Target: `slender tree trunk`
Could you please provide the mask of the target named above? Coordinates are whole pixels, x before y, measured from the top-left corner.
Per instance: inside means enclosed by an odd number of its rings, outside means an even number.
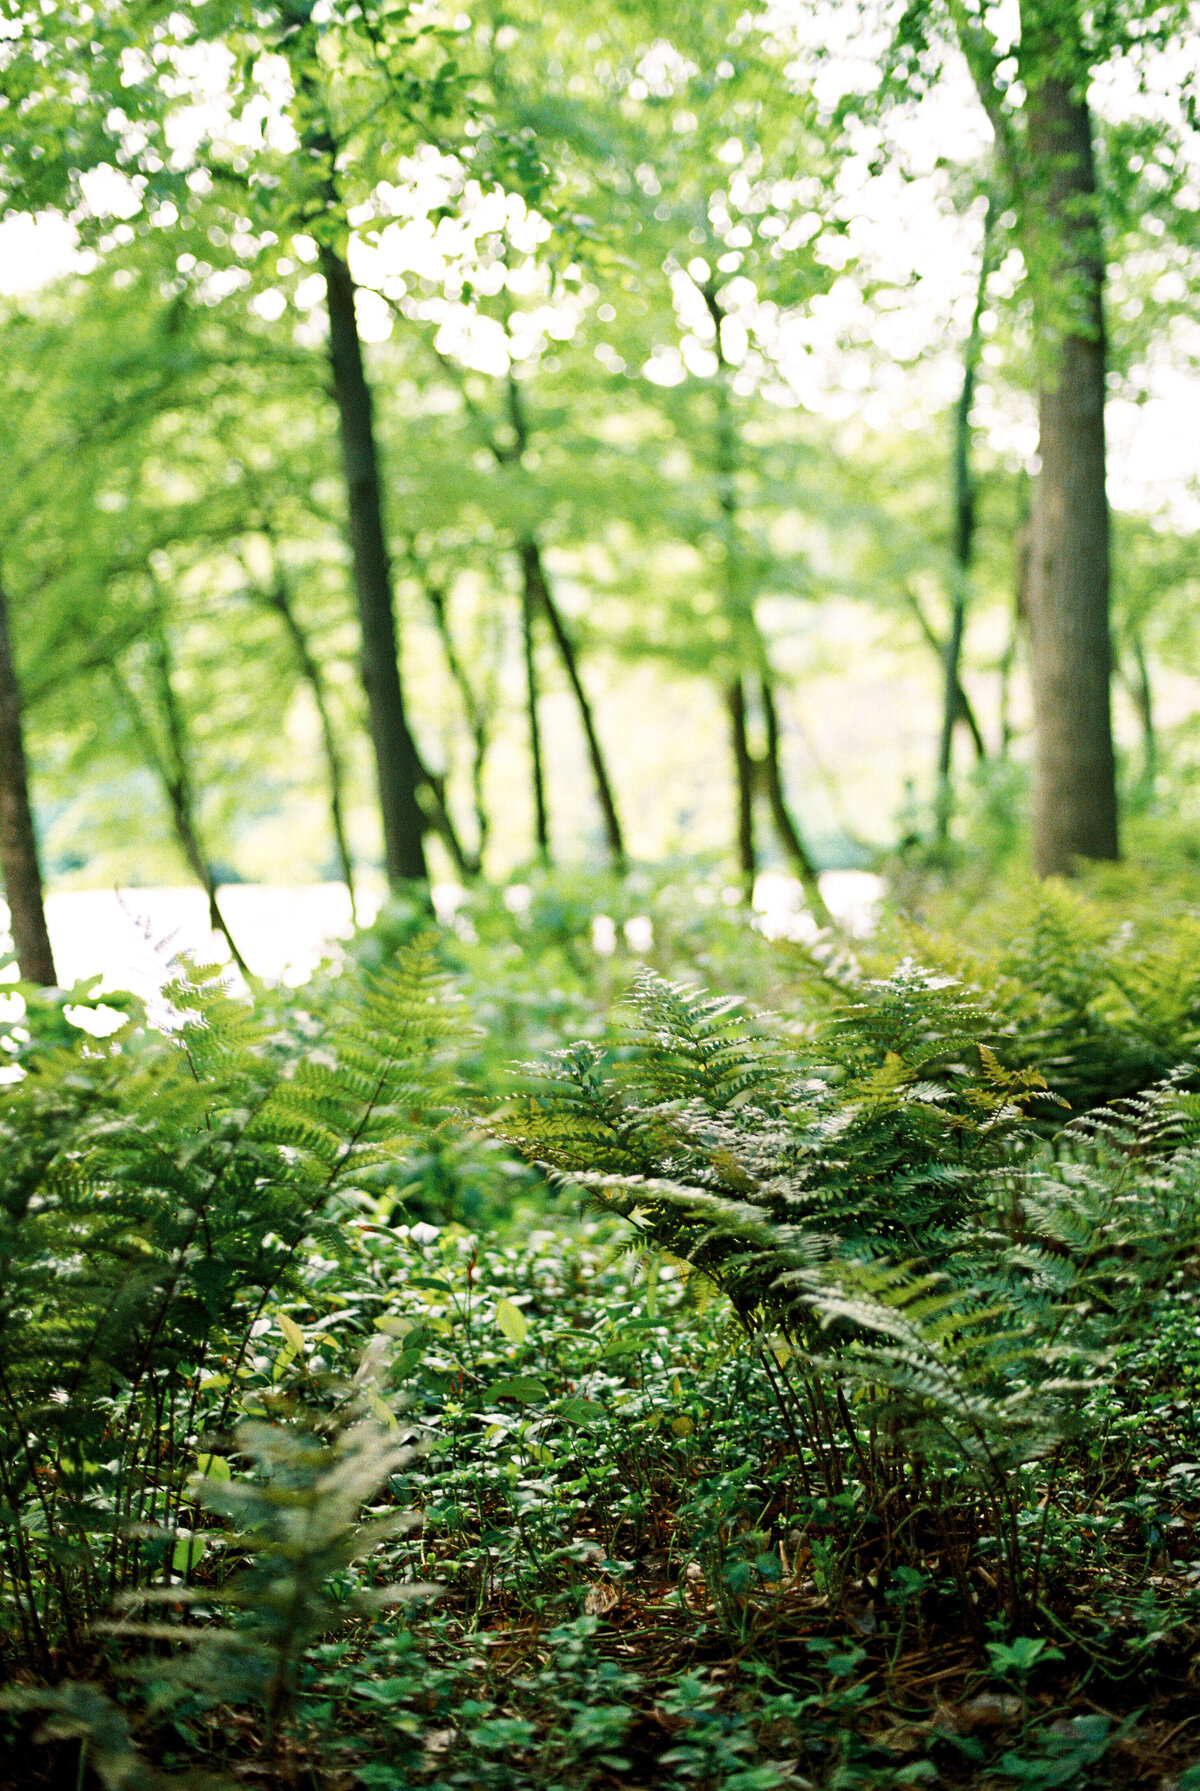
[[[739,659],[744,653],[750,619],[741,589],[736,482],[737,442],[728,386],[729,370],[723,349],[721,330],[723,318],[715,283],[711,282],[702,291],[715,332],[718,376],[714,391],[716,405],[715,468],[722,533],[722,576],[724,608]],[[749,747],[744,676],[740,667],[725,689],[725,704],[729,718],[734,777],[736,843],[738,861],[748,902],[752,897],[757,861],[754,827],[754,783],[755,761]]]
[[[956,696],[956,721],[967,728],[977,760],[981,761],[987,758],[987,747],[972,705],[959,678]],[[947,643],[940,638],[925,613],[914,591],[906,585],[903,594],[924,638],[944,670],[946,662]]]
[[[40,866],[30,801],[22,725],[20,692],[12,657],[6,592],[0,583],[0,866],[10,917],[10,927],[20,975],[26,981],[44,987],[56,987],[57,979],[45,917]]]
[[[528,719],[538,855],[548,862],[549,847],[541,736],[537,713],[537,694],[534,655],[534,620],[539,611],[544,613],[579,710],[610,851],[616,870],[625,869],[624,845],[613,792],[589,700],[584,689],[574,646],[552,595],[537,539],[526,533],[515,542],[522,573],[522,616]],[[507,383],[507,402],[513,438],[510,444],[500,442],[458,377],[465,404],[490,452],[500,467],[520,465],[528,442],[529,428],[521,388],[510,367]],[[442,365],[450,366],[439,354]]]
[[[1149,669],[1140,629],[1133,625],[1129,631],[1129,645],[1135,668],[1135,676],[1126,680],[1127,688],[1137,714],[1142,733],[1143,760],[1138,782],[1140,794],[1145,798],[1152,796],[1157,772],[1157,739],[1154,715],[1153,692]]]
[[[474,858],[474,874],[479,874],[490,829],[490,823],[484,799],[483,780],[488,743],[489,726],[488,707],[473,685],[462,662],[450,628],[445,590],[419,560],[413,542],[410,546],[410,559],[434,618],[448,669],[460,699],[472,741],[471,781],[479,847]]]
[[[216,880],[198,829],[183,719],[175,696],[165,635],[160,635],[153,648],[168,747],[164,753],[132,690],[114,662],[107,669],[149,763],[161,783],[178,844],[191,871],[206,895],[210,929],[224,937],[235,965],[247,979],[251,974],[220,907]]]
[[[1008,639],[999,663],[998,719],[999,723],[999,757],[1003,762],[1009,758],[1014,732],[1011,715],[1012,680],[1016,662],[1018,643],[1018,619],[1014,613]]]
[[[753,802],[755,763],[749,747],[744,683],[739,675],[726,688],[725,701],[730,723],[730,739],[734,764],[737,807],[737,846],[739,867],[747,900],[752,898],[757,865],[754,832]]]
[[[1015,734],[1011,719],[1012,679],[1017,660],[1023,628],[1027,627],[1029,608],[1028,600],[1031,551],[1030,483],[1028,475],[1023,471],[1019,475],[1017,498],[1017,519],[1014,548],[1013,585],[1008,639],[1000,663],[999,715],[1000,757],[1006,760]]]
[[[525,537],[519,543],[524,589],[532,612],[541,611],[545,616],[577,704],[584,732],[610,854],[615,870],[623,871],[626,863],[623,839],[605,759],[600,744],[590,703],[583,686],[576,654],[560,612],[552,596],[538,544],[532,537]]]
[[[976,520],[974,480],[971,467],[971,415],[982,344],[982,319],[991,267],[993,205],[989,197],[985,218],[976,293],[970,328],[964,349],[962,383],[954,414],[952,453],[953,524],[951,621],[945,648],[942,722],[938,753],[935,823],[938,840],[947,841],[953,807],[952,764],[954,729],[962,710],[960,671]]]
[[[328,704],[323,674],[294,608],[291,595],[273,538],[269,538],[275,562],[275,581],[268,600],[279,615],[291,642],[302,677],[308,685],[317,711],[322,737],[329,796],[330,822],[338,861],[349,896],[352,921],[357,922],[354,887],[354,871],[345,828],[344,811],[344,768]]]
[[[759,668],[758,684],[766,735],[765,756],[761,763],[769,808],[779,841],[796,868],[814,917],[824,926],[833,922],[820,891],[817,873],[786,802],[783,784],[778,717],[765,646],[743,584],[736,483],[738,441],[729,390],[729,367],[721,340],[722,312],[715,283],[710,282],[701,290],[714,328],[719,377],[715,390],[717,410],[715,467],[723,537],[724,606],[736,640],[751,647]],[[735,778],[739,865],[750,896],[756,870],[753,805],[756,762],[750,752],[747,735],[745,682],[741,672],[726,688],[725,700],[730,719]]]
[[[407,721],[399,671],[391,569],[384,532],[380,478],[370,390],[366,378],[355,310],[355,287],[347,264],[330,245],[320,245],[320,268],[325,280],[330,327],[329,348],[335,401],[338,409],[355,585],[362,639],[362,668],[378,782],[388,882],[428,879],[423,839],[426,822],[417,794],[422,772]]]
[[[1030,184],[1022,242],[1033,277],[1037,348],[1042,367],[1038,409],[1040,467],[1032,513],[1029,594],[1030,655],[1035,717],[1034,857],[1042,876],[1070,874],[1077,857],[1108,859],[1118,857],[1118,824],[1110,707],[1109,520],[1105,484],[1105,394],[1106,348],[1103,308],[1103,268],[1089,112],[1084,94],[1063,75],[1064,41],[1031,0],[1023,0],[1021,72],[1025,82]]]
[[[549,829],[540,723],[538,708],[539,694],[535,656],[534,628],[536,607],[528,580],[524,578],[522,589],[522,640],[527,720],[529,736],[532,790],[534,805],[536,855],[544,865],[549,863]]]
[[[773,687],[769,678],[765,675],[760,678],[759,691],[765,726],[766,742],[763,766],[767,796],[777,834],[795,868],[814,919],[822,926],[832,926],[833,919],[821,893],[817,869],[806,847],[788,807],[783,786],[779,722]]]
[[[423,808],[434,831],[442,838],[456,872],[467,881],[479,874],[479,863],[465,851],[446,802],[445,776],[433,774],[418,756],[418,765],[421,792],[424,799]]]

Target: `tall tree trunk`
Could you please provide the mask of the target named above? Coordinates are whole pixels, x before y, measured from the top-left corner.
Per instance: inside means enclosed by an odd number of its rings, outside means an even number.
[[[744,681],[739,675],[726,688],[725,701],[730,723],[730,740],[734,765],[737,808],[737,846],[739,866],[747,901],[752,898],[757,865],[754,832],[753,802],[755,762],[749,748]]]
[[[380,477],[370,389],[366,379],[355,308],[355,287],[347,264],[331,246],[322,243],[319,254],[327,294],[330,361],[339,420],[355,585],[362,640],[362,668],[378,782],[388,882],[428,879],[423,840],[426,822],[417,794],[422,772],[407,721],[399,671],[391,569],[384,531]]]
[[[302,676],[308,685],[317,711],[322,737],[329,796],[330,822],[337,858],[349,897],[352,921],[357,922],[353,877],[354,872],[344,821],[344,767],[327,700],[324,676],[294,609],[291,592],[272,536],[268,537],[274,561],[275,578],[268,600],[280,617],[289,638]]]
[[[768,800],[777,834],[796,870],[814,919],[822,926],[832,926],[833,918],[821,893],[817,869],[806,847],[788,807],[783,787],[779,722],[773,688],[769,677],[763,675],[760,680],[760,695],[766,734],[765,754],[762,761]]]
[[[57,979],[45,917],[41,874],[29,795],[21,715],[20,692],[12,656],[6,592],[0,582],[0,866],[10,917],[10,927],[20,975],[25,981],[45,987],[55,987]]]
[[[1089,112],[1084,92],[1061,72],[1068,49],[1058,22],[1048,24],[1037,0],[1022,0],[1021,74],[1025,83],[1029,188],[1025,209],[1023,249],[1033,277],[1035,328],[1041,366],[1038,408],[1040,469],[1033,503],[1028,601],[1035,726],[1034,803],[1034,859],[1040,876],[1070,874],[1077,857],[1112,859],[1118,857],[1118,823],[1110,706],[1109,521],[1105,484],[1105,394],[1106,348],[1103,308],[1103,265]],[[1075,58],[1083,82],[1082,55]]]
[[[968,337],[964,347],[962,384],[953,419],[952,462],[953,517],[951,622],[945,647],[942,721],[938,752],[935,824],[938,840],[947,841],[953,807],[952,766],[954,728],[962,712],[963,697],[960,670],[976,519],[974,480],[971,465],[971,415],[982,344],[982,319],[991,269],[993,202],[989,196],[985,213],[976,294]]]
[[[342,233],[346,227],[346,208],[336,182],[337,144],[331,124],[318,50],[313,0],[293,0],[283,11],[287,28],[284,43],[302,112],[303,147],[311,160],[311,188],[301,217],[317,223],[318,265],[324,281],[329,322],[328,354],[338,417],[354,583],[361,632],[361,665],[378,786],[387,881],[428,881],[423,838],[427,822],[416,793],[423,777],[407,720],[399,669],[392,572],[384,525],[381,481],[372,402],[357,323],[355,285],[346,260],[330,239],[330,226]]]
[[[626,863],[623,839],[605,759],[600,744],[590,703],[583,686],[575,650],[551,592],[537,540],[525,536],[519,543],[524,589],[531,615],[540,609],[547,621],[579,710],[611,858],[615,869],[623,872]]]
[[[534,805],[535,845],[538,858],[544,865],[549,863],[549,830],[540,721],[538,709],[539,693],[537,678],[534,629],[536,604],[527,578],[523,578],[521,616],[526,708],[530,751],[532,792]]]

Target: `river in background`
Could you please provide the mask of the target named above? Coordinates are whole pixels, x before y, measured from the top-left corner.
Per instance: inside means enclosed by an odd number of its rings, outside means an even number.
[[[47,922],[61,985],[69,989],[83,979],[99,979],[105,990],[127,989],[153,1003],[172,974],[172,961],[182,955],[200,963],[224,962],[229,955],[223,939],[209,931],[206,898],[197,887],[169,887],[57,892],[46,897]],[[285,886],[230,884],[218,892],[222,910],[251,972],[269,982],[298,985],[352,933],[349,897],[343,883]],[[801,887],[793,878],[766,872],[757,879],[754,904],[762,931],[769,937],[809,938],[818,930],[804,907]],[[851,933],[862,935],[872,930],[883,880],[862,871],[829,871],[820,878],[822,892],[832,913]],[[633,951],[649,951],[653,938],[651,918],[644,915],[624,923],[625,939]],[[456,884],[438,884],[432,891],[439,918],[449,921],[466,893]],[[602,956],[616,948],[616,928],[610,918],[598,912],[593,922],[593,945]],[[359,890],[357,897],[359,924],[368,924],[377,911],[384,891]],[[509,905],[518,911],[530,898],[527,887],[515,882],[504,893]],[[0,903],[0,920],[8,920]],[[736,890],[725,893],[736,902]]]

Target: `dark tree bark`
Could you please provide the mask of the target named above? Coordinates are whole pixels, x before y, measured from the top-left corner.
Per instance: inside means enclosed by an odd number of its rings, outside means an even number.
[[[538,705],[539,694],[536,669],[534,628],[536,604],[527,578],[523,578],[521,617],[526,706],[530,751],[532,792],[534,801],[535,841],[537,855],[543,864],[549,864],[549,830],[540,724]]]
[[[526,677],[526,703],[530,741],[537,850],[543,861],[548,861],[549,843],[543,752],[537,710],[537,685],[534,655],[536,616],[544,614],[579,711],[613,867],[622,872],[627,864],[612,784],[589,700],[582,682],[576,651],[554,597],[546,574],[539,541],[532,533],[525,533],[515,543],[521,569],[523,649]],[[460,370],[434,347],[433,352],[445,370],[456,379],[466,407],[485,446],[500,467],[520,464],[529,442],[529,424],[520,385],[510,369],[507,381],[507,404],[511,441],[501,440],[465,386]]]
[[[28,778],[22,726],[20,692],[12,657],[6,592],[0,582],[0,865],[10,917],[10,926],[21,979],[45,987],[57,986],[57,978],[45,917],[39,857],[28,791]]]
[[[623,872],[626,862],[622,833],[605,760],[600,744],[590,703],[583,686],[574,647],[550,589],[538,543],[530,536],[519,542],[524,589],[530,614],[540,611],[546,619],[577,704],[584,732],[610,854],[615,869]]]
[[[723,535],[723,577],[726,614],[737,637],[749,643],[759,668],[757,681],[766,737],[763,759],[755,759],[749,747],[745,679],[740,672],[726,688],[725,701],[730,720],[736,798],[738,859],[749,900],[756,870],[753,805],[756,774],[760,771],[775,830],[784,851],[794,865],[815,919],[822,925],[832,925],[832,918],[821,894],[817,874],[786,801],[783,782],[778,715],[766,649],[742,585],[737,488],[738,443],[728,385],[729,368],[720,337],[723,315],[714,282],[702,289],[715,332],[715,343],[720,377],[716,386],[716,474]]]
[[[446,780],[444,774],[434,774],[418,756],[422,810],[434,831],[441,837],[457,874],[467,880],[478,874],[479,865],[463,846],[446,802]]]
[[[782,777],[780,731],[774,692],[770,679],[764,675],[760,680],[760,695],[766,734],[765,751],[762,762],[767,796],[777,834],[797,873],[814,919],[822,926],[833,925],[833,918],[821,893],[817,869],[800,834],[786,801]]]
[[[757,864],[754,831],[753,801],[755,774],[755,760],[749,748],[744,680],[738,675],[726,688],[725,702],[730,724],[730,740],[735,773],[737,845],[738,861],[747,900],[752,898]]]
[[[167,746],[161,746],[133,691],[114,662],[108,667],[109,674],[151,768],[160,781],[180,849],[207,898],[210,929],[224,937],[238,970],[248,979],[251,973],[230,930],[219,903],[216,878],[201,839],[196,812],[185,725],[174,690],[170,654],[165,632],[161,627],[153,644],[154,664]]]
[[[471,777],[478,845],[469,862],[469,875],[479,876],[490,828],[490,821],[484,800],[483,777],[489,739],[489,702],[476,690],[461,660],[449,621],[446,591],[418,556],[415,542],[409,542],[409,558],[430,608],[441,642],[448,670],[459,696],[472,741]]]
[[[346,230],[346,209],[336,181],[337,146],[327,107],[317,47],[313,0],[286,0],[279,10],[286,28],[283,48],[289,59],[302,113],[303,148],[311,159],[311,184],[301,215],[318,240],[318,265],[325,283],[329,326],[328,348],[334,399],[338,414],[354,584],[361,634],[361,665],[378,786],[387,881],[428,881],[423,839],[427,823],[417,795],[423,775],[406,714],[399,668],[392,571],[384,523],[382,489],[372,401],[357,323],[355,283],[344,255],[334,245]]]
[[[626,863],[623,839],[607,765],[595,725],[592,709],[583,685],[575,649],[554,598],[545,569],[539,542],[533,535],[526,535],[517,541],[527,619],[526,629],[539,610],[545,616],[578,707],[613,867],[623,872]],[[513,440],[508,450],[489,434],[489,445],[499,464],[514,461],[519,464],[528,444],[529,428],[520,386],[510,369],[507,384],[509,418]]]
[[[366,378],[355,310],[355,287],[347,264],[331,246],[321,244],[319,265],[326,284],[330,331],[329,348],[335,401],[338,410],[355,586],[362,640],[362,668],[377,775],[384,840],[386,874],[390,882],[428,879],[423,839],[426,822],[417,794],[422,778],[418,757],[408,725],[399,674],[391,567],[385,539],[379,467],[370,390]]]
[[[1137,625],[1130,625],[1127,634],[1129,652],[1134,668],[1132,674],[1126,671],[1123,680],[1137,715],[1142,735],[1142,764],[1139,771],[1137,789],[1139,797],[1144,801],[1153,795],[1158,763],[1157,736],[1154,713],[1153,687],[1141,632]]]
[[[987,757],[987,747],[972,704],[962,684],[960,676],[957,682],[956,705],[956,721],[966,727],[977,759],[981,761]],[[905,585],[903,594],[925,640],[945,670],[947,643],[941,639],[925,613],[916,594],[909,586]]]
[[[352,921],[357,922],[353,878],[354,872],[344,821],[344,767],[328,704],[324,676],[295,610],[290,589],[277,553],[273,536],[268,535],[275,566],[275,578],[267,600],[279,616],[288,635],[302,676],[309,687],[317,712],[321,730],[329,795],[330,821],[338,861],[349,896]]]
[[[971,465],[971,415],[982,344],[982,319],[991,269],[993,203],[989,197],[985,214],[977,287],[970,328],[963,355],[963,378],[953,420],[952,459],[953,517],[952,544],[953,583],[950,626],[944,653],[943,710],[938,752],[935,821],[937,837],[944,842],[948,837],[953,806],[952,767],[954,729],[965,707],[960,671],[976,522],[976,491]]]

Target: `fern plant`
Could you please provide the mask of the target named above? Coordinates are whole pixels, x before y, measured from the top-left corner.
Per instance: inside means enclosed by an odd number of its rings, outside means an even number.
[[[286,1286],[309,1244],[337,1253],[341,1219],[364,1178],[432,1123],[444,1094],[446,1048],[458,1021],[429,950],[418,946],[347,993],[344,1011],[308,1037],[285,1037],[225,992],[213,972],[192,972],[168,990],[180,1023],[169,1037],[129,1024],[101,1042],[86,1036],[38,1054],[22,1078],[0,1089],[0,1517],[0,1646],[48,1672],[61,1650],[80,1654],[89,1624],[120,1592],[172,1577],[172,1547],[201,1416],[222,1387],[227,1413],[255,1320]]]
[[[295,1782],[283,1759],[305,1655],[317,1638],[431,1594],[436,1588],[411,1581],[345,1593],[346,1572],[418,1522],[415,1514],[391,1502],[394,1485],[419,1453],[414,1446],[398,1446],[396,1420],[381,1394],[388,1344],[381,1337],[366,1353],[353,1380],[322,1418],[296,1407],[285,1422],[244,1422],[229,1440],[236,1476],[225,1457],[209,1453],[188,1487],[189,1497],[222,1519],[244,1565],[221,1589],[156,1588],[126,1594],[125,1605],[160,1604],[165,1620],[148,1622],[131,1615],[111,1626],[125,1643],[149,1644],[155,1652],[133,1666],[133,1674],[150,1682],[149,1713],[157,1724],[172,1710],[259,1705],[265,1719],[263,1746],[271,1782]],[[37,1739],[79,1741],[79,1780],[88,1766],[108,1791],[153,1791],[175,1784],[223,1786],[236,1782],[225,1776],[165,1773],[149,1763],[136,1742],[128,1717],[96,1684],[71,1680],[51,1690],[23,1688],[6,1693],[0,1708],[45,1718]],[[226,1620],[187,1624],[165,1617],[201,1600],[210,1619],[215,1609]]]
[[[1200,923],[1190,909],[1175,912],[1148,902],[1103,902],[1071,885],[1051,881],[1010,891],[973,912],[929,928],[901,927],[899,936],[929,964],[983,992],[994,1028],[993,1043],[1011,1066],[1037,1067],[1056,1096],[1078,1114],[1146,1090],[1200,1050]],[[1062,1116],[1051,1106],[1036,1102],[1030,1113],[1047,1136],[1058,1130]]]
[[[1014,1617],[1037,1595],[1037,1546],[1031,1554],[1021,1513],[1030,1465],[1069,1446],[1082,1391],[1100,1373],[1119,1326],[1139,1323],[1200,1236],[1195,1166],[1177,1079],[1128,1110],[1077,1123],[1053,1153],[1030,1130],[1023,1111],[1046,1087],[1036,1069],[1007,1070],[990,1044],[996,1018],[954,982],[905,962],[892,976],[865,985],[792,1048],[698,990],[645,976],[633,990],[634,1024],[611,1055],[585,1044],[557,1054],[532,1090],[511,1103],[500,1129],[526,1154],[632,1224],[647,1247],[679,1257],[725,1292],[789,1424],[804,1488],[841,1503],[852,1490],[856,1516],[844,1539],[864,1573],[918,1559],[931,1527],[969,1612],[977,1606],[972,1551],[986,1542],[995,1596]]]

